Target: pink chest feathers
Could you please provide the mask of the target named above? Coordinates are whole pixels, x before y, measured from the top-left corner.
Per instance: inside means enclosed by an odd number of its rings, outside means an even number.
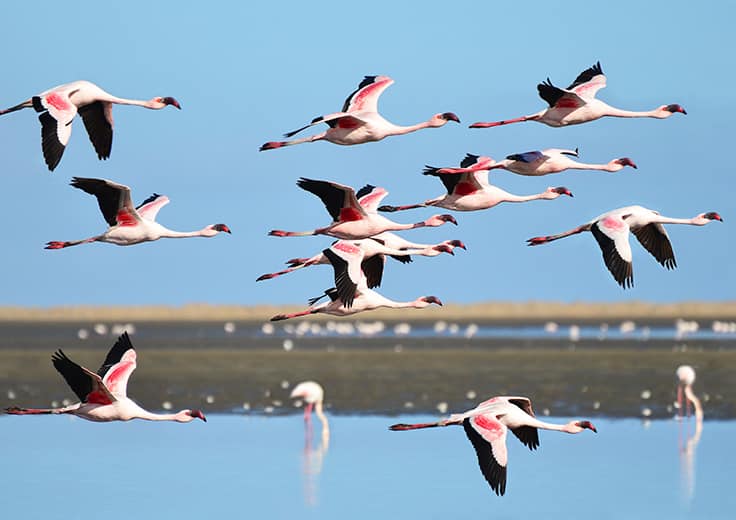
[[[607,229],[615,231],[619,231],[625,228],[624,222],[619,218],[610,216],[605,218],[601,222],[602,226]]]
[[[477,190],[476,188],[472,183],[466,182],[459,182],[455,187],[454,194],[462,196],[474,194]]]
[[[47,104],[59,111],[65,111],[70,108],[70,104],[59,94],[54,91],[46,96],[45,100]]]
[[[118,211],[116,217],[117,225],[125,227],[135,226],[137,225],[137,221],[130,213],[123,209]]]
[[[345,208],[341,208],[340,215],[339,221],[343,222],[360,220],[363,218],[359,210],[349,207]]]
[[[503,431],[503,427],[500,422],[491,419],[483,415],[479,415],[474,418],[474,421],[477,426],[489,432],[497,435],[501,435]]]
[[[333,247],[333,248],[346,253],[351,254],[358,254],[360,251],[359,247],[349,243],[343,242],[337,242]]]
[[[580,106],[577,100],[563,97],[564,98],[559,99],[557,103],[555,105],[556,108],[576,108]]]

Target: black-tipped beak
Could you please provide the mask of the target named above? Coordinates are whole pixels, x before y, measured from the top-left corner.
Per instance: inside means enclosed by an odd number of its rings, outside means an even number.
[[[377,208],[377,210],[380,212],[393,212],[397,211],[397,208],[395,206],[387,205],[383,205]]]
[[[445,120],[449,121],[453,121],[459,123],[460,123],[460,120],[456,114],[449,112],[447,112],[442,114],[442,116]]]
[[[447,215],[442,215],[442,217],[443,221],[453,223],[451,224],[458,225],[457,221],[456,220],[452,215],[446,214]]]

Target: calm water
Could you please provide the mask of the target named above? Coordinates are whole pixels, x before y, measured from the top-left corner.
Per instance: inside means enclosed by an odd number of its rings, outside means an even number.
[[[460,427],[409,432],[389,432],[387,426],[397,421],[434,419],[430,416],[375,417],[332,416],[329,449],[320,451],[321,437],[317,423],[311,448],[305,451],[305,429],[300,415],[281,417],[212,415],[207,423],[196,422],[186,425],[142,422],[95,424],[70,417],[0,417],[0,443],[4,447],[0,487],[3,519],[74,519],[91,518],[119,519],[284,518],[462,518],[527,519],[539,514],[549,518],[623,519],[682,518],[732,519],[736,498],[730,491],[736,470],[736,455],[730,446],[736,430],[736,421],[706,421],[698,443],[686,442],[694,433],[694,425],[668,421],[654,421],[595,419],[599,434],[588,432],[574,436],[550,432],[540,432],[541,446],[538,452],[530,452],[513,437],[509,437],[510,465],[506,497],[494,496],[477,469],[474,452]]]

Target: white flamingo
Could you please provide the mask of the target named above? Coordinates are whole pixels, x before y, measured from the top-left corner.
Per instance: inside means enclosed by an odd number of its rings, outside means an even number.
[[[490,169],[504,169],[521,175],[532,176],[539,176],[556,173],[571,169],[617,172],[628,166],[637,170],[636,164],[629,158],[625,157],[612,160],[605,164],[594,164],[577,162],[569,157],[578,157],[578,150],[552,149],[547,149],[540,151],[533,151],[509,155],[506,159],[495,163]]]
[[[677,396],[679,418],[683,416],[683,399],[685,402],[685,406],[687,415],[689,418],[691,403],[694,409],[696,420],[702,421],[703,417],[703,411],[701,403],[699,399],[692,390],[692,386],[695,381],[696,375],[694,369],[689,365],[680,365],[676,371],[676,376],[678,381]]]
[[[663,266],[668,269],[674,269],[676,265],[673,249],[663,224],[682,224],[702,226],[715,220],[722,221],[721,216],[715,212],[702,213],[689,219],[665,217],[655,211],[639,206],[628,206],[607,212],[580,226],[556,235],[534,237],[527,240],[528,245],[535,246],[587,231],[591,231],[602,251],[604,262],[618,284],[623,288],[633,287],[633,277],[632,254],[629,242],[629,231],[634,234],[643,247]]]
[[[526,446],[535,451],[539,444],[538,429],[543,429],[576,434],[588,429],[597,432],[596,428],[587,420],[576,420],[563,425],[544,422],[536,418],[529,398],[519,397],[500,396],[489,399],[471,410],[458,414],[453,414],[448,418],[434,423],[396,424],[389,427],[393,431],[400,431],[456,425],[462,425],[476,452],[481,472],[493,491],[500,496],[504,495],[506,487],[508,455],[506,445],[506,438],[508,429]]]
[[[126,331],[118,339],[107,355],[102,365],[96,373],[77,364],[67,357],[61,349],[52,355],[52,362],[54,366],[77,396],[80,402],[61,408],[41,409],[13,407],[5,409],[6,413],[13,415],[66,414],[74,415],[84,419],[97,422],[124,421],[139,419],[154,421],[173,421],[183,423],[190,422],[196,418],[206,421],[204,414],[199,410],[186,409],[174,414],[158,414],[147,411],[127,397],[127,384],[130,376],[136,367],[136,353]]]
[[[39,119],[42,125],[42,150],[47,167],[52,172],[60,161],[71,134],[71,124],[75,114],[81,116],[90,139],[100,160],[106,159],[110,156],[113,136],[113,126],[112,105],[117,104],[141,106],[150,109],[158,110],[171,105],[181,110],[179,102],[172,97],[156,97],[147,101],[121,98],[111,95],[89,81],[76,81],[55,87],[10,108],[0,111],[0,115],[27,108],[34,108],[35,112],[40,112]]]
[[[345,240],[356,240],[368,238],[386,231],[413,229],[421,227],[438,227],[449,221],[457,226],[455,218],[450,215],[435,215],[424,221],[412,224],[401,224],[391,221],[376,213],[378,203],[389,193],[383,188],[367,185],[356,193],[351,187],[332,182],[304,178],[300,178],[297,183],[299,187],[316,195],[321,199],[333,220],[330,225],[310,231],[298,232],[279,230],[271,230],[268,235],[281,237],[306,236],[322,234]],[[365,201],[360,204],[359,199]]]
[[[651,111],[634,111],[622,110],[611,106],[595,98],[597,91],[606,86],[606,78],[598,61],[596,64],[579,74],[575,81],[565,89],[554,86],[549,79],[537,85],[539,96],[548,103],[549,107],[534,114],[517,118],[492,122],[480,122],[472,124],[469,128],[485,128],[527,121],[536,121],[554,127],[573,125],[593,121],[605,116],[627,118],[636,118],[645,117],[663,119],[670,117],[675,113],[687,114],[685,109],[677,104],[662,105]]]
[[[59,249],[91,242],[106,242],[123,246],[132,245],[148,241],[153,241],[164,238],[211,237],[221,232],[232,233],[226,224],[210,225],[200,230],[189,232],[181,232],[170,230],[155,222],[158,211],[170,201],[165,195],[154,194],[137,207],[133,206],[130,195],[130,188],[109,180],[73,177],[70,185],[96,197],[103,216],[110,227],[103,234],[76,241],[49,241],[44,249]]]
[[[387,76],[366,76],[355,91],[345,100],[342,111],[314,118],[310,124],[283,135],[288,138],[312,126],[325,122],[330,128],[324,132],[309,137],[288,141],[280,141],[268,142],[260,147],[260,151],[269,150],[302,143],[324,140],[339,145],[353,145],[382,140],[387,136],[407,134],[425,128],[437,128],[443,126],[449,121],[460,122],[454,113],[448,112],[436,114],[427,121],[409,126],[399,126],[389,122],[378,113],[378,98],[394,81]]]
[[[457,170],[452,168],[448,169],[427,166],[424,171],[424,175],[438,176],[447,190],[447,194],[431,199],[419,204],[396,206],[386,205],[379,207],[379,211],[391,212],[430,206],[459,211],[477,211],[491,208],[503,202],[519,203],[535,200],[554,200],[562,195],[573,196],[571,192],[565,187],[549,187],[543,192],[538,194],[521,196],[512,194],[490,184],[488,178],[490,166],[493,162],[489,157],[481,157],[476,155],[468,154],[461,163],[461,169],[467,171],[460,173],[452,172],[447,174],[445,170]]]

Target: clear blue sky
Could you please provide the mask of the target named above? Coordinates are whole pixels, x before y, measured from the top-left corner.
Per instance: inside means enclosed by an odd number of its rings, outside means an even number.
[[[567,2],[423,2],[421,8],[376,0],[370,6],[340,2],[221,3],[216,10],[202,2],[149,2],[49,4],[31,12],[26,1],[4,5],[0,46],[5,49],[0,84],[0,105],[11,106],[56,84],[88,78],[115,95],[145,99],[174,95],[184,108],[155,112],[133,107],[115,106],[115,135],[111,159],[98,161],[78,118],[62,162],[52,175],[43,166],[38,118],[30,109],[0,118],[4,199],[0,212],[4,223],[0,305],[255,303],[300,303],[331,285],[331,269],[323,267],[256,284],[259,274],[277,270],[287,258],[312,255],[330,243],[329,237],[268,238],[268,229],[309,229],[327,224],[329,218],[318,199],[295,187],[298,176],[333,180],[358,187],[370,183],[388,188],[387,204],[411,204],[443,193],[440,181],[420,175],[423,164],[454,166],[467,152],[501,158],[511,153],[550,147],[579,148],[583,162],[602,162],[629,155],[640,167],[615,174],[572,172],[530,179],[503,172],[491,175],[491,182],[513,193],[531,194],[559,184],[571,188],[576,198],[501,206],[484,212],[455,214],[460,225],[405,233],[407,239],[430,242],[459,237],[470,250],[405,266],[391,260],[380,292],[401,301],[432,293],[449,302],[512,300],[678,301],[732,299],[736,293],[732,151],[735,132],[730,91],[735,79],[732,63],[734,6],[724,3],[618,1],[574,7]],[[593,237],[585,235],[535,249],[524,246],[527,237],[566,230],[612,208],[638,203],[672,216],[689,217],[704,211],[719,211],[726,221],[703,227],[669,226],[679,267],[674,273],[665,270],[634,242],[635,289],[622,291],[606,271]],[[439,112],[454,111],[463,123],[350,148],[319,142],[259,154],[258,146],[323,114],[337,110],[364,75],[382,73],[396,80],[381,98],[381,112],[396,124],[413,124]],[[234,234],[210,239],[165,240],[126,248],[95,243],[59,251],[44,251],[45,241],[78,239],[102,232],[106,226],[92,197],[67,185],[72,176],[108,178],[131,186],[136,203],[155,192],[171,197],[157,219],[171,229],[188,230],[219,222],[228,223]],[[469,123],[534,113],[544,106],[534,86],[548,76],[561,87],[599,59],[609,82],[598,96],[611,105],[644,111],[668,103],[681,103],[689,113],[666,120],[604,120],[560,130],[533,123],[483,130],[467,129]],[[436,212],[430,209],[393,214],[401,222],[419,221]]]

